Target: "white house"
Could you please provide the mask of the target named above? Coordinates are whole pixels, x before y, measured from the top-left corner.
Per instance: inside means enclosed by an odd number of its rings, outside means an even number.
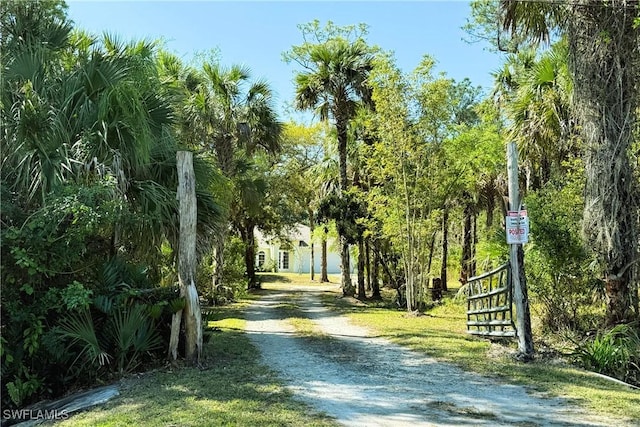
[[[311,231],[309,227],[299,223],[294,230],[288,234],[286,240],[282,241],[278,238],[263,235],[260,231],[256,230],[255,237],[257,247],[256,256],[256,265],[258,269],[266,271],[274,271],[300,273],[310,273],[311,253]],[[327,274],[340,274],[340,255],[334,248],[336,246],[334,238],[329,238],[327,244]],[[314,257],[315,271],[319,274],[321,267],[321,243],[317,241],[314,245]]]

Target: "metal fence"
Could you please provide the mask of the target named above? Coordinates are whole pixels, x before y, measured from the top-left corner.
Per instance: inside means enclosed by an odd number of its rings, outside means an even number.
[[[467,280],[467,330],[470,334],[488,337],[516,337],[516,328],[513,321],[511,276],[510,271],[510,264],[506,263],[491,271]]]

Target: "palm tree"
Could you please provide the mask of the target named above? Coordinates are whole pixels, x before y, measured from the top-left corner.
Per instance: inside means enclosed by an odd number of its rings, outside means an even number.
[[[259,225],[259,221],[264,218],[265,199],[268,191],[267,170],[263,162],[252,163],[248,157],[237,162],[234,192],[230,210],[230,216],[231,222],[245,245],[244,257],[248,283],[248,289],[259,289],[259,284],[256,277],[255,268],[255,228]]]
[[[185,82],[189,93],[186,101],[183,133],[195,145],[199,145],[215,154],[219,168],[226,179],[228,188],[227,194],[232,194],[233,182],[237,174],[235,159],[240,150],[250,158],[258,149],[273,155],[279,151],[282,125],[277,119],[272,103],[272,93],[267,83],[262,81],[250,82],[250,74],[247,68],[235,65],[227,69],[217,64],[205,63],[200,73],[188,75],[193,87],[189,87],[189,81]],[[223,255],[229,222],[228,210],[216,239],[215,258],[214,290],[223,284]]]
[[[2,90],[2,105],[12,108],[2,108],[3,135],[2,184],[25,200],[25,208],[41,206],[48,195],[67,184],[91,185],[111,177],[116,183],[113,189],[113,197],[134,214],[125,221],[119,221],[114,232],[112,255],[122,244],[142,254],[151,254],[163,239],[168,238],[174,243],[177,235],[177,207],[175,197],[177,182],[175,154],[178,147],[171,131],[173,117],[168,100],[162,96],[161,82],[156,74],[156,43],[144,41],[123,44],[116,37],[107,35],[101,40],[81,32],[71,33],[71,27],[66,21],[55,18],[40,28],[31,19],[41,19],[45,9],[40,3],[11,3],[12,10],[4,11],[11,17],[3,28],[3,55],[7,55]],[[206,187],[215,176],[201,160],[197,158],[200,228],[203,233],[215,225],[219,209]],[[21,35],[20,30],[31,28],[28,36]],[[43,38],[40,42],[34,39],[34,33]]]
[[[631,320],[638,311],[637,288],[634,284],[636,267],[638,260],[638,208],[633,170],[629,157],[634,128],[637,124],[639,40],[640,30],[636,24],[638,1],[626,0],[599,1],[583,0],[568,2],[525,2],[505,0],[500,3],[504,27],[517,34],[524,34],[536,41],[547,40],[552,30],[558,28],[567,36],[569,47],[569,63],[574,89],[574,103],[584,145],[585,168],[587,177],[583,229],[587,241],[597,254],[603,270],[607,299],[607,324],[613,324]]]
[[[309,66],[296,76],[296,107],[300,110],[314,110],[323,121],[332,120],[336,128],[338,145],[340,188],[343,194],[348,190],[347,167],[348,122],[354,117],[361,102],[370,103],[371,91],[366,81],[372,66],[372,53],[361,38],[353,42],[337,37],[321,43],[308,45],[302,59]],[[344,295],[353,295],[355,289],[351,282],[349,271],[349,245],[345,236],[340,236],[342,266],[342,286]]]
[[[62,183],[71,166],[68,160],[69,141],[66,123],[59,113],[64,103],[63,97],[66,80],[64,74],[64,51],[69,48],[72,27],[64,15],[64,9],[61,4],[33,2],[3,2],[0,6],[0,61],[3,65],[2,91],[0,105],[0,121],[3,125],[2,141],[3,153],[0,163],[3,185],[24,199],[27,204],[42,205],[47,194]]]
[[[321,161],[312,166],[309,170],[308,177],[315,189],[314,198],[314,203],[316,211],[323,199],[339,193],[339,183],[337,178],[339,167],[335,151],[335,147],[323,143],[323,147],[324,155]],[[318,222],[321,228],[321,272],[320,283],[329,282],[327,267],[328,237],[329,231],[328,222],[323,219]],[[311,216],[315,216],[312,212]]]
[[[563,38],[537,58],[533,49],[509,55],[503,69],[494,75],[496,79],[495,99],[503,108],[511,123],[510,138],[518,143],[519,150],[525,160],[527,175],[527,188],[536,190],[549,181],[552,172],[562,171],[562,161],[577,152],[575,133],[574,115],[571,109],[572,84],[568,68],[568,47],[566,38]]]

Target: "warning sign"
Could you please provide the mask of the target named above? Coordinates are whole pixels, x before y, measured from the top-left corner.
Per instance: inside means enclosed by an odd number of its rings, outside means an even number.
[[[526,210],[521,210],[519,211],[509,211],[505,219],[506,227],[507,244],[522,244],[528,242],[529,228],[529,220]]]

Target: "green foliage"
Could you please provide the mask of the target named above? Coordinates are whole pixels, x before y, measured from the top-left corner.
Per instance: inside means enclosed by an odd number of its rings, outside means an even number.
[[[177,296],[174,287],[154,288],[165,271],[158,261],[162,242],[174,243],[179,229],[175,191],[177,185],[176,152],[180,147],[172,115],[173,102],[180,101],[167,82],[161,81],[156,66],[156,43],[146,41],[125,43],[112,36],[94,37],[73,29],[65,14],[64,1],[43,0],[28,2],[1,2],[0,51],[3,74],[0,91],[0,121],[3,125],[0,191],[0,261],[2,345],[2,405],[25,405],[34,399],[52,397],[96,378],[107,379],[115,372],[127,371],[153,359],[149,356],[167,334],[168,301]],[[198,202],[198,237],[203,245],[217,227],[220,210],[212,191],[218,175],[210,157],[198,155],[194,161]],[[106,339],[108,324],[122,340]],[[140,325],[134,332],[126,326]]]
[[[44,331],[44,327],[43,323],[44,317],[40,316],[36,317],[33,313],[30,316],[29,326],[24,330],[23,335],[24,341],[23,345],[23,349],[27,351],[28,355],[31,356],[37,351],[40,344],[40,339]]]
[[[106,334],[116,346],[114,351],[117,370],[121,375],[128,372],[137,367],[141,362],[140,358],[144,353],[161,349],[162,342],[146,306],[141,304],[134,304],[134,305],[123,308],[113,316],[107,324],[107,329]]]
[[[476,259],[478,266],[479,272],[486,272],[491,270],[499,265],[508,261],[509,257],[509,248],[506,242],[506,234],[504,228],[492,228],[483,240],[479,241],[476,247]]]
[[[357,244],[358,237],[364,232],[364,228],[360,219],[365,218],[367,214],[366,206],[356,192],[352,191],[340,196],[335,194],[331,194],[320,200],[316,213],[316,222],[325,224],[334,221],[339,235],[345,236],[350,244]]]
[[[631,382],[637,385],[640,384],[640,335],[639,324],[620,324],[606,331],[599,332],[596,336],[578,345],[574,354],[582,365],[587,369],[615,377],[619,379]]]
[[[75,280],[61,291],[62,301],[67,310],[78,310],[80,311],[88,309],[91,302],[91,296],[94,292],[90,289],[88,289],[81,283]]]
[[[88,309],[78,313],[74,313],[62,318],[59,324],[61,337],[69,341],[68,350],[75,348],[76,358],[72,364],[72,368],[78,361],[82,364],[87,363],[93,368],[100,368],[107,365],[111,356],[104,350],[99,342],[92,316]]]
[[[76,368],[77,374],[91,372],[96,376],[103,372],[114,372],[120,375],[130,372],[139,366],[145,353],[159,350],[163,344],[155,323],[146,305],[135,303],[131,305],[118,307],[108,318],[99,315],[95,318],[98,324],[94,323],[94,318],[89,310],[65,316],[60,322],[59,334],[67,343],[67,350],[77,355],[71,366]]]
[[[531,242],[527,254],[527,267],[528,281],[534,301],[541,303],[543,308],[543,325],[553,331],[569,328],[580,331],[587,331],[594,327],[599,319],[593,315],[601,309],[595,298],[602,284],[593,278],[593,273],[590,268],[591,259],[581,241],[580,232],[583,204],[583,188],[584,182],[581,165],[577,162],[570,166],[573,173],[564,176],[561,183],[550,183],[537,192],[528,195],[525,199],[531,220]]]
[[[197,282],[199,293],[213,305],[223,305],[236,300],[237,298],[246,293],[247,287],[247,280],[244,256],[245,252],[245,243],[238,236],[231,236],[224,245],[224,268],[223,272],[225,280],[223,285],[213,288],[211,279],[213,272],[213,255],[209,254],[203,258],[198,267],[197,274]]]
[[[18,377],[14,377],[13,381],[7,382],[6,387],[8,393],[11,400],[16,406],[20,406],[41,387],[43,381],[31,375],[27,372],[24,373],[25,379]]]
[[[172,314],[174,314],[181,310],[183,310],[186,306],[186,301],[184,298],[180,297],[178,298],[172,299],[169,303],[169,309]]]
[[[245,243],[239,238],[234,236],[230,238],[225,246],[225,260],[224,271],[225,277],[229,279],[225,288],[217,290],[219,296],[218,297],[220,303],[226,303],[231,301],[245,292],[246,288],[246,270],[244,260]]]

